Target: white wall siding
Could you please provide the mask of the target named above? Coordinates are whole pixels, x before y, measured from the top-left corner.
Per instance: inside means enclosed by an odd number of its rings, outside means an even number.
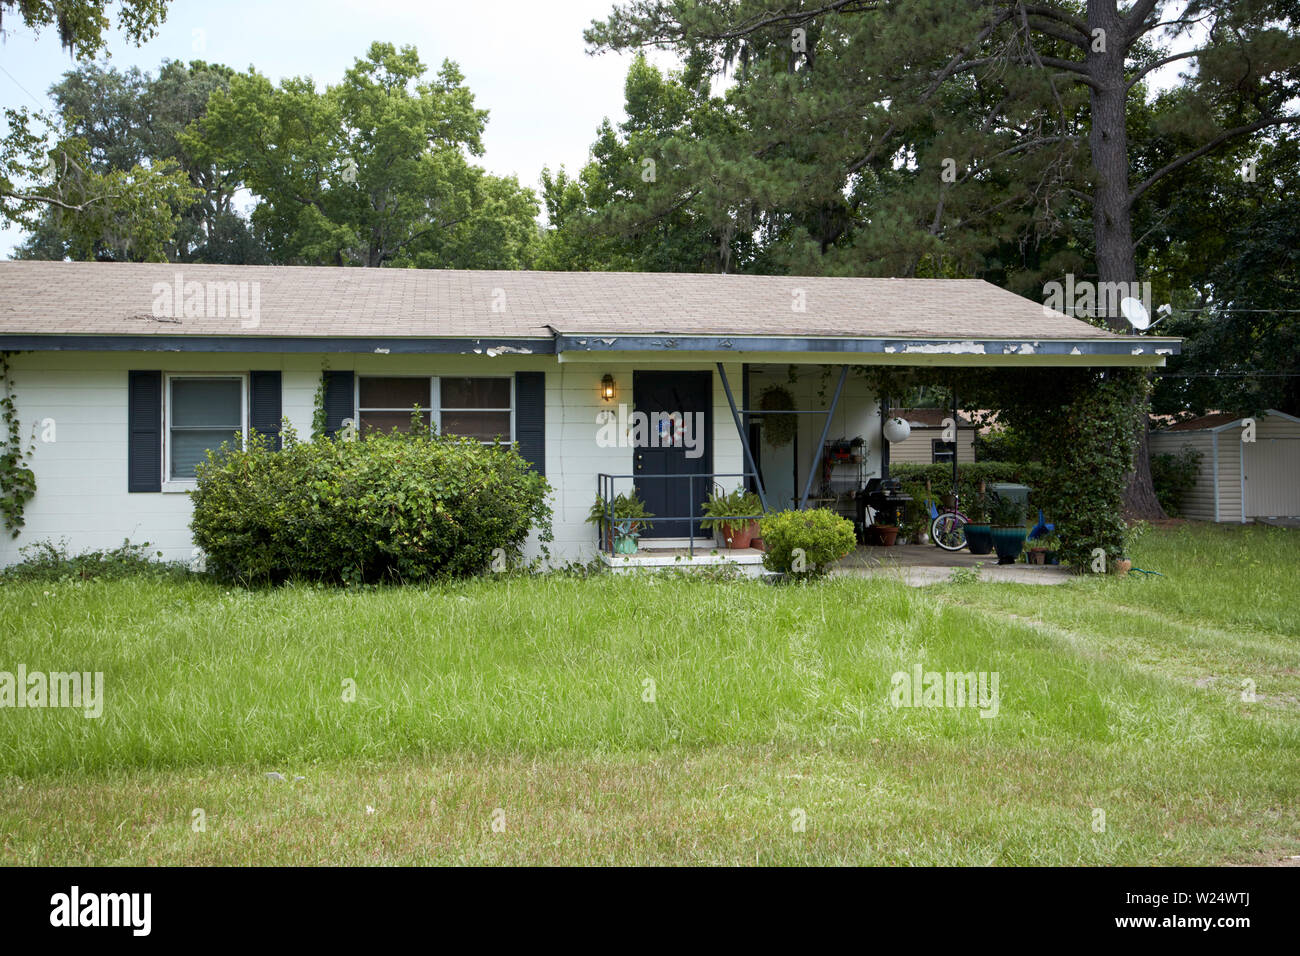
[[[932,441],[942,439],[942,429],[925,429],[913,427],[909,438],[902,442],[890,444],[890,464],[908,463],[925,464],[933,464],[933,452]],[[957,456],[959,464],[968,464],[975,461],[974,448],[975,429],[958,429]]]
[[[1149,444],[1151,454],[1178,454],[1184,447],[1192,447],[1201,455],[1196,483],[1184,500],[1182,517],[1198,520],[1215,521],[1215,486],[1213,466],[1214,451],[1212,433],[1208,431],[1184,431],[1180,432],[1157,432],[1151,434]]]
[[[595,555],[596,531],[584,521],[596,493],[596,473],[629,474],[633,469],[632,447],[599,447],[597,415],[605,406],[597,389],[604,373],[614,374],[619,390],[613,405],[633,406],[631,363],[558,363],[553,356],[452,356],[424,355],[123,353],[39,352],[11,356],[14,393],[25,439],[46,417],[55,420],[56,442],[37,442],[31,463],[37,477],[37,492],[25,510],[26,525],[16,540],[6,535],[0,541],[0,565],[17,561],[21,547],[41,540],[64,541],[72,553],[146,541],[167,560],[187,560],[192,553],[190,496],[182,492],[127,493],[127,372],[133,369],[160,369],[166,372],[245,373],[253,369],[282,371],[282,412],[303,441],[310,438],[315,397],[323,365],[360,374],[478,375],[537,370],[546,371],[546,472],[553,489],[554,531],[553,555],[557,561],[588,560]],[[662,367],[706,370],[713,373],[713,472],[743,472],[741,446],[715,365],[707,360],[687,365],[678,360]],[[741,363],[726,366],[737,402],[742,399]]]

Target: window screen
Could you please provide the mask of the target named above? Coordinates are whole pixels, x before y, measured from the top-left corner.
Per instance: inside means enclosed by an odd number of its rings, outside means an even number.
[[[363,377],[358,382],[358,412],[360,429],[364,433],[372,431],[410,431],[413,408],[420,406],[422,423],[428,427],[431,421],[430,379],[422,377]]]
[[[205,460],[207,451],[233,439],[236,433],[242,433],[241,378],[173,378],[171,382],[170,405],[170,480],[190,480],[194,478],[196,464]]]

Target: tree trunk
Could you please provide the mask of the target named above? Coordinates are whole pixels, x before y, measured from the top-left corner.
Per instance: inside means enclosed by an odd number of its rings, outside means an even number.
[[[1091,78],[1091,126],[1089,144],[1095,179],[1093,194],[1093,215],[1099,290],[1096,299],[1099,305],[1111,299],[1099,293],[1103,283],[1124,283],[1126,288],[1132,288],[1136,274],[1128,175],[1129,167],[1126,127],[1127,92],[1124,64],[1126,46],[1115,0],[1088,0],[1088,28],[1105,30],[1105,50],[1090,52],[1087,60]],[[1126,513],[1132,518],[1161,519],[1167,517],[1156,498],[1151,478],[1148,439],[1148,401],[1144,394],[1134,397],[1139,406],[1135,417],[1138,438],[1133,471],[1129,474],[1124,500]],[[1105,314],[1108,325],[1118,333],[1129,330],[1122,315]]]

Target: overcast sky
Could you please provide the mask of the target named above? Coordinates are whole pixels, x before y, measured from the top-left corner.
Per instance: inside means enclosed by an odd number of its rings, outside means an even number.
[[[138,49],[114,30],[108,37],[111,64],[121,69],[134,65],[155,73],[162,59],[205,59],[243,71],[251,65],[274,81],[289,76],[311,75],[319,86],[338,82],[347,68],[376,40],[415,45],[432,72],[447,57],[458,62],[479,107],[491,111],[484,139],[486,155],[476,161],[495,174],[515,174],[523,184],[537,188],[542,166],[577,168],[583,164],[602,118],[622,119],[623,83],[630,57],[621,55],[589,56],[581,33],[592,20],[609,14],[613,0],[329,0],[173,0],[159,35]],[[51,107],[46,92],[73,64],[52,29],[36,35],[22,27],[16,12],[4,16],[5,33],[0,48],[0,106]],[[22,233],[0,229],[0,254],[7,258]],[[673,61],[661,55],[651,58],[665,67]]]

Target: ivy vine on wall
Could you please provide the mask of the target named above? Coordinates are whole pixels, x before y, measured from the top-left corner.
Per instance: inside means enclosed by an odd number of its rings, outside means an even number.
[[[34,441],[25,446],[22,440],[18,416],[12,387],[11,374],[8,358],[12,353],[0,351],[0,520],[12,537],[16,538],[25,522],[24,515],[25,505],[36,493],[36,476],[26,463],[34,451]]]

